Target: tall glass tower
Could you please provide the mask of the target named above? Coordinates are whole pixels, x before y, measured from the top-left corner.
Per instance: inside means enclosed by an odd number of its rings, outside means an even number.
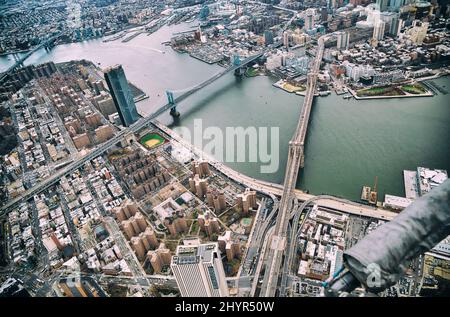
[[[377,4],[379,5],[379,10],[382,11],[386,11],[388,8],[390,1],[391,0],[377,0],[376,3]]]
[[[121,65],[116,65],[109,68],[105,71],[105,78],[118,113],[123,125],[128,127],[139,119],[139,116],[134,102],[133,95],[131,91],[123,69]]]

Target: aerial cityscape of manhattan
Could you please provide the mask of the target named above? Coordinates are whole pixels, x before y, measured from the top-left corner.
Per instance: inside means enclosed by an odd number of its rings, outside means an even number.
[[[0,0],[0,297],[170,297],[183,303],[175,311],[220,309],[216,307],[190,306],[182,300],[186,297],[240,298],[237,311],[268,311],[280,296],[300,303],[308,297],[450,297],[450,52],[450,0]]]

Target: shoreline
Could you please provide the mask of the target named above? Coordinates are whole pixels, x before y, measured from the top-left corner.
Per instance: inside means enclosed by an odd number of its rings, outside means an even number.
[[[428,93],[414,95],[414,94],[401,95],[387,96],[379,95],[381,96],[373,96],[359,97],[355,91],[349,88],[348,89],[349,93],[357,100],[365,100],[384,99],[404,98],[424,97],[433,97],[435,93],[431,92],[426,92]]]
[[[431,97],[435,96],[435,92],[431,91],[427,86],[427,91],[426,93],[418,94],[411,94],[406,92],[406,94],[404,95],[384,96],[386,95],[374,96],[367,96],[363,97],[357,96],[357,92],[347,86],[348,92],[357,100],[362,100],[385,99],[402,98],[425,97]],[[441,73],[430,76],[419,78],[412,80],[419,83],[437,79],[448,76],[448,72],[444,73]]]
[[[251,177],[235,170],[224,164],[202,150],[195,147],[195,146],[184,139],[174,131],[156,119],[150,124],[160,132],[167,135],[181,146],[190,151],[192,155],[208,160],[209,164],[228,178],[235,182],[259,192],[264,195],[272,197],[272,195],[282,195],[283,185],[266,181]],[[324,201],[328,200],[338,202],[339,207],[338,211],[348,214],[350,214],[368,217],[373,217],[378,219],[391,220],[399,214],[383,208],[377,207],[371,207],[354,200],[346,198],[342,198],[328,194],[320,195],[308,194],[300,189],[295,188],[295,196],[300,196],[305,200],[313,198]],[[353,210],[354,207],[360,210],[364,209],[364,212]]]
[[[282,90],[284,91],[292,94],[293,93],[298,95],[302,95],[303,92],[303,96],[304,96],[306,89],[302,91],[295,89],[289,89],[284,87],[285,83],[286,85],[287,83],[285,80],[281,79],[276,82],[272,84],[272,86]],[[293,85],[290,86],[294,87]]]

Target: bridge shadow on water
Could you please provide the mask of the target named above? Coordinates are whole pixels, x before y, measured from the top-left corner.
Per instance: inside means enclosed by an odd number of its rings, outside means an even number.
[[[308,160],[314,160],[314,157],[309,157],[308,154],[308,144],[313,141],[314,136],[311,136],[311,130],[313,130],[313,126],[318,122],[314,121],[316,111],[317,112],[319,111],[316,109],[318,106],[317,98],[321,98],[321,97],[314,97],[313,103],[312,104],[311,111],[308,124],[308,131],[306,134],[304,148],[304,154],[305,158],[304,167],[300,168],[296,182],[295,188],[303,190],[306,191],[310,192],[308,188],[304,188],[304,182],[305,168],[307,168],[307,164],[306,162],[308,156]],[[323,97],[322,98],[326,98],[327,97]]]
[[[173,120],[166,125],[170,128],[179,127],[181,124],[181,116],[191,116],[200,111],[204,107],[213,102],[217,98],[219,98],[227,93],[232,89],[242,87],[244,79],[252,79],[250,78],[242,77],[238,77],[234,76],[233,80],[231,80],[223,86],[216,85],[210,89],[210,93],[205,94],[203,98],[200,94],[203,93],[200,91],[195,94],[177,105],[177,109],[180,113],[180,117],[171,117]],[[200,99],[192,105],[192,102],[187,102],[191,106],[187,105],[183,105],[188,99],[194,97]]]

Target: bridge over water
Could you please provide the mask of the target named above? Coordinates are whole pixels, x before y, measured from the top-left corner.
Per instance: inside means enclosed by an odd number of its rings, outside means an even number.
[[[115,146],[125,137],[129,135],[137,132],[149,124],[156,118],[168,110],[172,113],[176,112],[176,105],[181,102],[196,92],[209,85],[230,72],[235,72],[245,66],[261,57],[263,54],[263,51],[242,60],[235,59],[231,66],[217,73],[211,77],[195,86],[167,103],[148,116],[140,119],[129,127],[120,131],[112,138],[95,148],[87,154],[79,158],[51,176],[45,179],[27,190],[17,197],[11,200],[0,208],[0,217],[6,214],[13,209],[16,205],[22,201],[30,199],[35,195],[45,190],[58,182],[62,177],[71,173],[81,167],[87,162],[101,155],[108,150]]]
[[[15,70],[19,67],[23,66],[24,61],[29,58],[32,54],[43,47],[47,48],[53,45],[53,43],[57,37],[59,37],[61,33],[52,36],[43,42],[36,46],[31,50],[26,53],[25,55],[20,58],[2,74],[0,78],[0,82],[1,82],[5,79],[8,74]]]
[[[284,184],[274,231],[267,260],[266,272],[261,290],[262,296],[272,297],[275,296],[279,279],[280,271],[285,250],[288,245],[288,227],[290,218],[290,212],[293,206],[295,197],[294,192],[299,170],[304,164],[304,147],[312,105],[316,88],[317,79],[323,55],[324,45],[324,37],[321,37],[318,42],[318,47],[316,57],[307,78],[307,88],[299,120],[294,134],[289,144],[288,160],[285,175]]]
[[[255,61],[264,54],[260,52],[256,54],[248,57],[241,61],[238,56],[234,56],[232,65],[224,70],[217,73],[203,82],[202,82],[191,88],[187,91],[175,98],[174,99],[173,92],[167,90],[168,102],[167,107],[171,108],[171,114],[176,116],[179,115],[176,110],[176,105],[184,100],[193,94],[217,80],[225,75],[230,72],[235,72],[236,75],[240,75],[240,71],[248,64]]]

